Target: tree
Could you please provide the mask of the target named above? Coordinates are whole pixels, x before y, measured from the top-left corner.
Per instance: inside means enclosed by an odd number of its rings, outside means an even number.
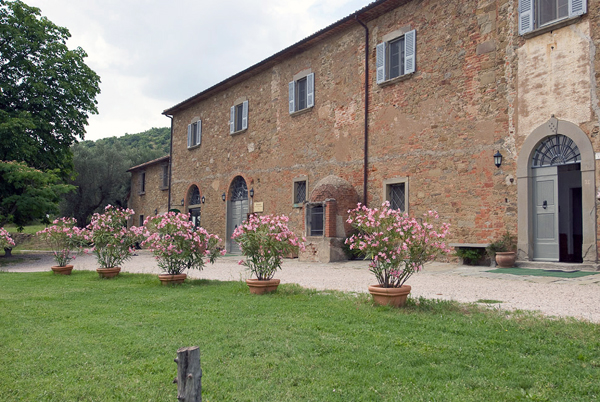
[[[0,161],[0,227],[8,223],[14,223],[20,231],[25,224],[35,220],[47,221],[47,214],[53,214],[58,212],[58,203],[63,195],[74,190],[74,186],[64,184],[56,172],[45,172],[29,167],[22,162],[12,162]]]
[[[163,156],[168,154],[170,135],[170,128],[153,128],[142,133],[122,136],[105,138],[97,141],[84,141],[73,146],[75,178],[69,182],[77,187],[76,191],[66,195],[61,205],[61,215],[75,217],[81,227],[86,225],[90,216],[95,212],[101,212],[109,204],[121,207],[126,207],[131,181],[130,174],[126,172],[131,167]]]
[[[23,161],[29,166],[44,170],[58,169],[60,177],[67,177],[72,170],[72,155],[70,147],[84,136],[89,114],[97,114],[97,103],[95,99],[99,92],[100,77],[84,63],[85,51],[80,48],[69,50],[65,42],[71,36],[67,28],[59,27],[40,14],[39,8],[31,7],[19,0],[13,1],[0,0],[0,160],[12,160]]]

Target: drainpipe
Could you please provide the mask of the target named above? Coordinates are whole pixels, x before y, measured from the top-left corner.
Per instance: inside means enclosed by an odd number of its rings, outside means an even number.
[[[173,135],[173,116],[164,114],[166,117],[170,118],[171,122],[170,127],[170,139],[169,160],[169,169],[168,190],[168,206],[167,211],[170,211],[171,207],[171,191],[172,169],[172,157]]]
[[[363,179],[363,205],[368,206],[367,190],[368,182],[368,120],[369,98],[369,67],[368,63],[369,53],[369,31],[367,26],[355,16],[355,18],[358,23],[362,25],[365,30],[365,97],[364,104],[365,102],[364,113],[364,146]]]

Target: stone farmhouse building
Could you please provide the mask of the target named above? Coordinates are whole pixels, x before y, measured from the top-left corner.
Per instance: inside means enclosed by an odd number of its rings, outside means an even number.
[[[301,259],[328,261],[342,258],[340,246],[350,229],[345,222],[348,210],[360,202],[376,207],[388,199],[393,207],[417,216],[433,208],[453,226],[450,242],[457,246],[482,246],[500,237],[506,230],[518,236],[519,261],[583,262],[595,269],[598,260],[597,161],[600,156],[598,87],[600,68],[600,0],[379,0],[235,75],[165,110],[172,126],[168,204],[147,202],[139,214],[176,208],[187,212],[192,210],[202,226],[226,239],[228,251],[237,252],[236,244],[230,240],[231,232],[251,213],[288,215],[295,231],[306,236],[310,246]]]

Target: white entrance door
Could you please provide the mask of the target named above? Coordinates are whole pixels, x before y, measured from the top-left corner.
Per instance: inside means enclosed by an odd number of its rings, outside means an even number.
[[[248,194],[247,186],[245,181],[242,176],[237,176],[232,183],[230,187],[230,198],[228,206],[227,221],[227,252],[234,254],[240,254],[241,252],[238,243],[231,238],[234,230],[245,221],[249,209]]]
[[[557,166],[532,169],[534,181],[533,185],[534,205],[533,217],[534,237],[534,254],[533,259],[540,261],[559,261],[559,232],[558,181]]]

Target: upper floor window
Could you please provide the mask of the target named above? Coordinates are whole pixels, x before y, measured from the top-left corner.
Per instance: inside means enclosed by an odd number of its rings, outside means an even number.
[[[416,30],[411,30],[403,35],[381,43],[376,46],[377,83],[380,84],[392,79],[415,72],[416,48]]]
[[[197,146],[201,144],[202,128],[202,123],[200,119],[198,121],[188,125],[188,134],[187,132],[188,139],[187,144],[188,148]]]
[[[230,127],[230,134],[244,130],[248,129],[248,102],[247,100],[235,105],[230,108],[230,119],[229,123]]]
[[[390,203],[390,208],[404,212],[408,212],[408,177],[399,177],[397,178],[387,179],[383,181],[384,193],[384,199]]]
[[[587,11],[587,0],[519,0],[519,34],[524,34],[554,23],[563,20],[585,14]]]
[[[314,106],[314,73],[310,73],[289,83],[289,113],[291,114]]]
[[[293,184],[293,203],[294,207],[301,207],[307,199],[307,183],[306,176],[299,177],[301,178],[294,179]]]

